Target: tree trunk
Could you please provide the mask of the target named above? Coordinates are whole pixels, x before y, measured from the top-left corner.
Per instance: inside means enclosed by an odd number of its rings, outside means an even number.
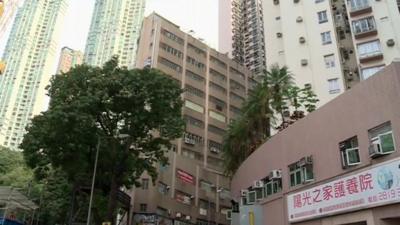
[[[115,212],[116,212],[117,203],[117,199],[118,185],[116,181],[116,174],[113,174],[111,180],[110,190],[109,197],[107,212],[107,222],[111,222],[112,225],[115,225],[116,216]]]

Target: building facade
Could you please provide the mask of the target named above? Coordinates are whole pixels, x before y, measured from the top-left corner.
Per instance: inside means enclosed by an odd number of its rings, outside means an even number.
[[[185,91],[182,96],[184,102],[183,115],[186,122],[186,128],[183,138],[174,141],[174,151],[169,153],[170,165],[166,167],[159,167],[159,177],[156,183],[150,184],[148,175],[142,178],[142,187],[134,190],[133,195],[135,213],[151,213],[181,221],[181,224],[230,224],[226,219],[226,214],[230,207],[229,179],[222,174],[223,159],[221,153],[223,136],[230,120],[239,115],[241,105],[246,98],[249,91],[257,82],[250,77],[251,72],[224,54],[218,52],[192,36],[180,30],[179,27],[158,15],[153,13],[144,20],[138,52],[137,63],[138,68],[149,67],[159,69],[177,81]]]
[[[219,18],[219,52],[227,52],[235,60],[244,65],[256,75],[262,74],[266,68],[264,33],[263,13],[261,0],[221,0],[219,4],[220,15]]]
[[[54,73],[54,66],[56,63],[57,46],[59,41],[62,22],[67,7],[66,0],[26,0],[17,13],[3,57],[6,64],[5,72],[0,78],[0,144],[15,150],[22,139],[25,131],[25,127],[33,116],[38,114],[45,109],[45,105],[46,101],[45,96],[46,93],[45,88],[49,83],[51,77]]]
[[[130,68],[134,67],[137,48],[137,43],[140,33],[141,24],[144,16],[145,4],[146,0],[96,0],[89,32],[86,44],[84,61],[87,64],[95,66],[101,66],[115,55],[119,56],[120,65]]]
[[[8,26],[10,25],[11,21],[15,14],[21,1],[22,0],[0,0],[0,40],[3,40],[5,34]]]
[[[231,189],[235,199],[240,205],[239,213],[233,212],[241,218],[249,217],[249,212],[254,212],[253,217],[262,221],[259,225],[287,225],[291,224],[306,225],[391,225],[400,224],[400,122],[398,114],[400,107],[400,60],[397,60],[369,79],[360,83],[353,88],[268,140],[244,162],[233,177]],[[239,223],[237,219],[232,224],[248,225],[248,223]]]
[[[66,47],[63,47],[61,51],[59,62],[57,70],[57,73],[65,73],[69,71],[72,68],[77,65],[81,65],[83,62],[83,53],[80,51],[74,50],[70,48]]]
[[[398,25],[400,18],[400,14],[394,1],[351,0],[347,1],[343,0],[291,1],[263,0],[264,17],[265,37],[265,45],[266,57],[269,65],[275,64],[288,66],[299,86],[311,86],[320,100],[319,106],[323,105],[361,81],[366,79],[390,63],[395,57],[399,57],[399,39],[400,33]]]

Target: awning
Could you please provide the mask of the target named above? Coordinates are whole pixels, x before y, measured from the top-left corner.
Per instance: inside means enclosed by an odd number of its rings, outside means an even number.
[[[20,209],[29,211],[36,210],[38,207],[35,203],[28,199],[26,196],[21,193],[15,188],[7,186],[0,186],[0,207],[3,207],[9,209]]]

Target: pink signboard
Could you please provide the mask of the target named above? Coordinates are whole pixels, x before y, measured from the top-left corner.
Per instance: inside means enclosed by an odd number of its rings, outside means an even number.
[[[182,170],[178,169],[177,170],[177,177],[181,180],[186,183],[193,184],[194,186],[195,182],[194,176],[193,176],[190,174]]]
[[[289,222],[295,222],[331,215],[367,208],[400,202],[400,159],[396,159],[377,165],[370,169],[345,177],[299,192],[287,196],[287,202]]]

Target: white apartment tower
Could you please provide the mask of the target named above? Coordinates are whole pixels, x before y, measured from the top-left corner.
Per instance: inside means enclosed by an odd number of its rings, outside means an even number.
[[[54,71],[58,41],[59,40],[62,22],[67,7],[66,0],[25,0],[23,6],[18,10],[3,57],[6,64],[5,72],[0,78],[0,145],[8,147],[12,149],[17,149],[19,144],[22,140],[25,131],[25,127],[33,116],[38,114],[45,109],[45,89]]]
[[[281,66],[288,66],[294,77],[296,84],[301,87],[310,86],[318,96],[320,105],[324,104],[344,91],[344,83],[339,53],[339,48],[332,18],[331,7],[329,0],[264,0],[264,17],[266,56],[269,66],[273,64],[277,64]]]
[[[380,69],[392,62],[394,58],[400,57],[400,15],[397,0],[299,0],[263,0],[263,4],[265,35],[265,48],[268,65],[276,64],[288,66],[299,86],[311,86],[320,100],[319,105],[323,105],[347,89],[376,73]]]
[[[3,40],[5,34],[8,26],[10,24],[21,1],[22,0],[0,0],[0,40]]]
[[[234,59],[248,68],[255,75],[260,75],[266,68],[266,63],[264,47],[264,29],[262,3],[261,0],[220,0],[219,5],[220,16],[219,17],[219,51],[228,53]]]
[[[121,66],[126,66],[129,68],[134,68],[136,58],[137,44],[144,15],[145,4],[145,0],[96,0],[89,33],[86,45],[84,61],[90,65],[101,66],[115,55],[119,56]]]

